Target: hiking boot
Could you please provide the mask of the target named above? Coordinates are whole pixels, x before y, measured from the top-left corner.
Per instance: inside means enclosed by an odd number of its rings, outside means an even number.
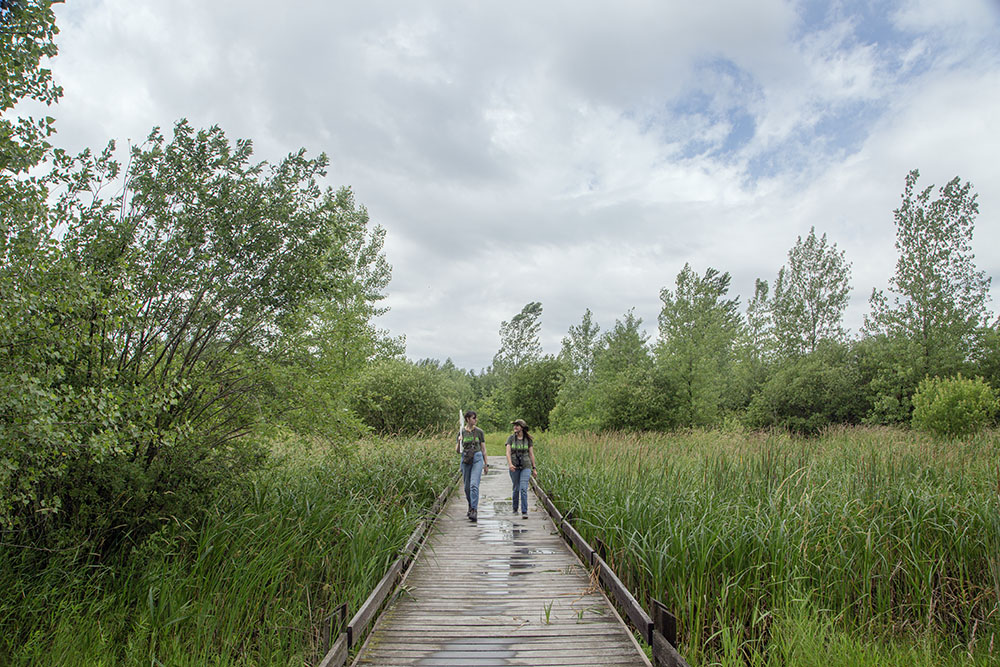
[[[477,509],[473,508],[470,512],[470,513],[469,517],[471,521],[476,522],[477,522]]]

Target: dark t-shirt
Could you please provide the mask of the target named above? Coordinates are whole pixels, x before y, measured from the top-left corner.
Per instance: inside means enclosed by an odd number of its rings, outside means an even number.
[[[471,449],[479,449],[481,445],[485,442],[485,434],[480,428],[475,427],[471,432],[464,428],[461,430],[460,437],[463,451]]]
[[[511,447],[511,464],[518,470],[531,468],[531,460],[528,449],[533,446],[533,442],[527,439],[517,440],[515,435],[510,435],[505,444]]]

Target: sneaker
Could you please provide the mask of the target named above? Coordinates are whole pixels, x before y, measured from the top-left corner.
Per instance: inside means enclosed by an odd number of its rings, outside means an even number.
[[[475,508],[471,510],[469,519],[470,518],[473,522],[477,522],[477,508],[476,510]]]
[[[528,517],[528,513],[524,512],[526,513],[522,513],[522,519],[527,519]]]

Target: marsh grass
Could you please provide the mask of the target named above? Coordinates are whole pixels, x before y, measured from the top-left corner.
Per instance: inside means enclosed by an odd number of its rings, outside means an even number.
[[[679,617],[683,654],[694,664],[815,664],[802,655],[816,649],[819,655],[841,650],[844,661],[824,660],[823,664],[849,664],[849,655],[869,655],[876,664],[911,664],[923,654],[934,662],[997,664],[1000,586],[1000,508],[997,467],[1000,439],[996,432],[967,442],[943,445],[927,437],[898,429],[834,429],[813,440],[795,439],[779,434],[704,432],[669,435],[573,435],[546,437],[546,447],[537,449],[543,483],[563,512],[575,507],[576,523],[586,538],[600,537],[608,547],[610,562],[639,600],[662,599]]]
[[[345,448],[298,442],[293,439],[277,443],[275,465],[228,489],[198,518],[170,521],[156,536],[116,563],[101,563],[75,553],[47,559],[44,569],[32,568],[33,554],[6,547],[0,556],[0,665],[314,665],[347,620],[330,615],[339,604],[347,603],[349,616],[363,602],[438,493],[453,479],[454,469],[437,441],[372,441]]]

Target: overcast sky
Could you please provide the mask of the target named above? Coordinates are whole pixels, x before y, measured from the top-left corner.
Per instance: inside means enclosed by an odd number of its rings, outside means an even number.
[[[920,168],[920,187],[960,177],[973,183],[981,204],[974,242],[977,265],[996,281],[1000,271],[1000,9],[998,0],[794,2],[779,0],[468,2],[286,0],[74,0],[57,7],[60,55],[50,64],[66,93],[56,109],[59,145],[71,150],[142,140],[154,125],[168,128],[183,116],[199,127],[220,124],[231,138],[251,138],[258,158],[275,160],[300,147],[330,156],[329,185],[350,185],[374,222],[387,229],[386,255],[394,270],[381,326],[406,337],[408,358],[452,358],[461,368],[487,367],[499,345],[498,326],[532,300],[543,303],[542,341],[545,352],[558,353],[561,338],[589,307],[604,331],[632,307],[655,340],[661,288],[670,287],[686,261],[701,275],[710,266],[733,275],[731,296],[751,297],[755,277],[773,281],[791,245],[812,226],[845,252],[853,267],[853,293],[845,324],[858,332],[873,288],[885,288],[896,261],[892,212],[899,203],[907,170]],[[994,284],[990,308],[1000,310]]]

